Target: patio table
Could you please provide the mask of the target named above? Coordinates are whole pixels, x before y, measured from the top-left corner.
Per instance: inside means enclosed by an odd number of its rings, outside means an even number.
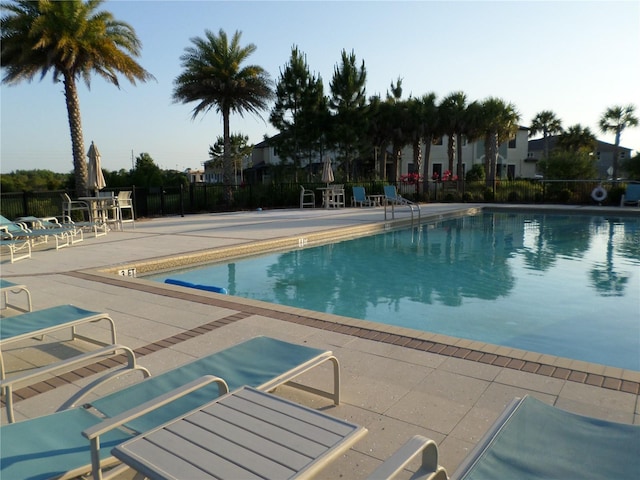
[[[111,451],[114,456],[141,474],[151,479],[191,478],[206,479],[270,478],[279,480],[291,478],[309,478],[349,448],[367,432],[366,428],[249,387],[242,387],[160,427],[119,445]]]

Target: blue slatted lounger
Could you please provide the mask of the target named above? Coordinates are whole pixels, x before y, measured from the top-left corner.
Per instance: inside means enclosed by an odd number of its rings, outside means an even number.
[[[62,305],[45,309],[30,312],[1,319],[0,324],[0,378],[5,378],[4,362],[1,351],[9,345],[29,338],[38,337],[65,329],[71,329],[72,339],[81,339],[99,345],[111,345],[116,343],[116,337],[115,324],[108,314],[86,310],[72,305]],[[79,326],[91,322],[102,321],[108,321],[111,331],[111,338],[109,343],[105,342],[79,334],[75,329]]]
[[[230,391],[246,384],[265,392],[270,391],[281,385],[286,384],[329,398],[338,404],[340,387],[339,364],[332,352],[291,343],[267,337],[257,337],[120,390],[80,407],[69,405],[70,409],[43,417],[34,418],[0,427],[0,478],[27,478],[38,479],[67,474],[64,478],[91,470],[90,443],[81,433],[91,428],[99,431],[102,419],[89,412],[96,410],[110,418],[140,406],[206,375],[212,375],[226,380]],[[91,438],[93,446],[99,445],[99,453],[103,466],[114,460],[110,453],[111,448],[139,432],[147,431],[209,402],[220,395],[219,384],[213,383],[126,424],[132,431],[126,432],[117,430]],[[333,391],[325,391],[295,382],[296,377],[328,361],[333,364]],[[84,401],[82,397],[75,397],[75,404]],[[92,454],[97,458],[98,452]]]

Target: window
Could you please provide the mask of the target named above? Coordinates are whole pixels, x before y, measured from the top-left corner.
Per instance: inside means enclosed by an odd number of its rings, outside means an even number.
[[[516,137],[513,137],[515,138],[509,140],[508,147],[508,148],[512,148],[512,149],[516,148]]]
[[[433,145],[443,145],[443,137],[441,136],[437,138],[434,138],[433,141]]]
[[[442,164],[438,163],[434,163],[432,166],[432,179],[440,179],[442,176]]]

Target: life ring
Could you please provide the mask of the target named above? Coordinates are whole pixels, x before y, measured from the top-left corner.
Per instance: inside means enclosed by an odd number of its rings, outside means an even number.
[[[601,186],[596,186],[591,193],[591,197],[597,202],[601,202],[605,200],[607,197],[607,191]]]

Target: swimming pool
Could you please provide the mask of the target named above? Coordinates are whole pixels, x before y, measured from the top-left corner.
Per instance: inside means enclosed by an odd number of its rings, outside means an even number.
[[[232,295],[442,334],[640,371],[640,219],[633,217],[616,217],[519,213],[484,213],[478,215],[441,221],[418,228],[399,230],[342,242],[145,277],[159,282],[169,278],[226,288]]]

